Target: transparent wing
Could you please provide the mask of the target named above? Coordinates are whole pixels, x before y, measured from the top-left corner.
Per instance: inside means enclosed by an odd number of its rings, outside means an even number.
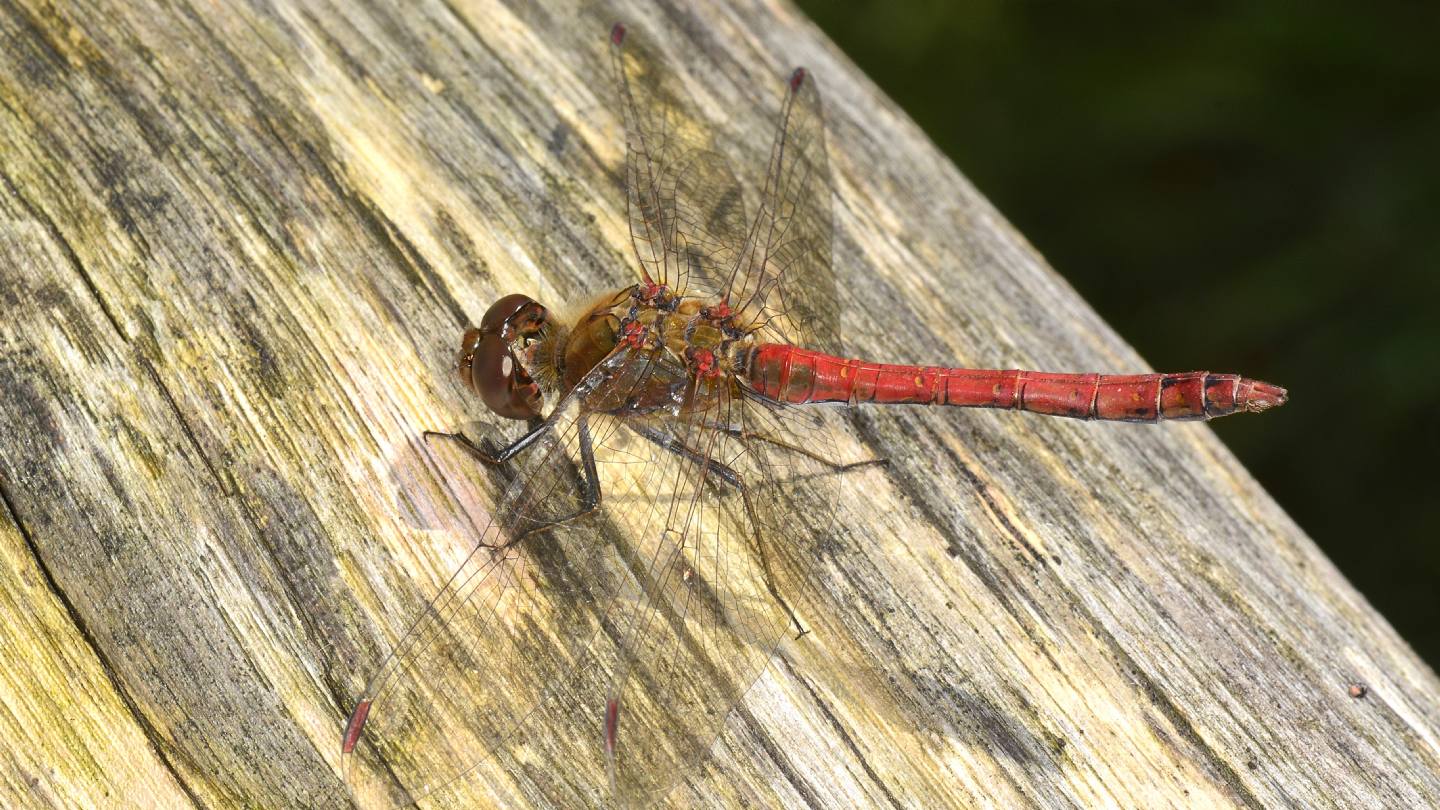
[[[637,429],[663,436],[672,453],[683,456],[683,484],[667,502],[658,502],[651,521],[663,531],[643,535],[650,565],[639,583],[645,598],[620,600],[611,616],[623,631],[622,644],[577,687],[602,718],[613,792],[624,806],[645,807],[664,798],[681,779],[696,775],[733,709],[767,666],[778,643],[800,632],[807,580],[824,542],[834,543],[833,504],[823,503],[807,486],[815,476],[834,474],[832,445],[822,417],[768,405],[734,392],[722,392],[707,409],[691,412],[683,423]],[[594,699],[604,689],[604,705]]]
[[[779,124],[773,144],[760,206],[749,237],[734,267],[725,292],[732,306],[760,326],[771,341],[800,343],[824,350],[839,351],[838,306],[832,267],[832,182],[825,148],[823,116],[818,88],[812,75],[798,67],[787,83]]]
[[[654,416],[626,420],[625,428],[608,436],[602,454],[646,459],[643,466],[623,472],[645,476],[632,497],[606,498],[603,521],[614,526],[618,540],[609,561],[619,588],[586,652],[512,733],[473,769],[428,797],[441,806],[461,806],[474,800],[479,786],[508,785],[517,801],[553,807],[645,806],[660,799],[704,760],[730,710],[764,668],[791,620],[771,590],[732,468],[720,466],[717,460],[744,452],[737,437],[708,426],[731,417],[736,403],[721,393],[707,407],[677,419]]]
[[[468,551],[438,593],[403,633],[369,680],[343,742],[346,780],[363,806],[405,806],[454,778],[506,743],[556,682],[564,679],[597,632],[604,613],[618,590],[614,527],[582,519],[592,504],[595,482],[589,473],[601,451],[617,485],[611,495],[623,498],[629,485],[653,486],[669,461],[652,452],[635,459],[607,449],[618,427],[613,419],[586,410],[591,398],[624,400],[644,376],[629,369],[646,361],[623,349],[605,360],[560,403],[529,446],[508,463],[491,467],[468,455],[458,443],[443,439],[429,444],[452,500],[457,532],[472,539]]]
[[[636,583],[635,598],[617,602],[613,617],[622,632],[619,648],[601,653],[606,662],[580,690],[591,695],[590,708],[601,718],[608,779],[617,800],[627,806],[646,806],[663,798],[678,782],[704,762],[729,713],[765,668],[776,645],[793,626],[785,605],[775,595],[750,505],[750,487],[755,478],[741,437],[718,428],[739,421],[748,403],[722,389],[704,409],[691,411],[683,421],[636,426],[642,441],[664,444],[668,453],[681,459],[680,476],[670,497],[656,503],[641,537],[646,570]]]
[[[685,156],[677,165],[673,177],[667,184],[674,213],[674,246],[678,264],[684,268],[684,292],[703,299],[718,301],[725,295],[732,271],[743,252],[749,229],[742,190],[725,158],[713,151],[694,151]]]
[[[776,644],[796,626],[770,575],[767,544],[813,540],[808,531],[797,535],[773,484],[802,478],[787,451],[776,461],[754,435],[783,431],[767,408],[737,395],[723,376],[696,384],[676,356],[621,350],[600,366],[555,411],[541,435],[506,467],[488,468],[461,455],[457,445],[439,444],[457,501],[483,504],[502,491],[491,517],[472,521],[479,542],[381,666],[365,691],[368,711],[345,765],[347,781],[363,806],[401,806],[419,800],[439,806],[470,806],[484,798],[562,807],[641,805],[663,797],[706,756],[730,710],[764,669]],[[565,520],[586,509],[587,445],[601,490],[599,509],[587,516]],[[666,403],[674,406],[621,418],[594,410],[623,411],[627,402]],[[823,433],[797,440],[789,441],[823,445]]]
[[[626,127],[626,188],[631,237],[644,278],[699,297],[717,297],[746,238],[747,224],[742,189],[726,159],[712,149],[710,126],[692,112],[677,82],[657,67],[657,60],[649,49],[618,24],[612,32],[612,61]]]
[[[805,70],[797,69],[788,82],[756,219],[747,219],[742,188],[726,159],[712,149],[709,128],[689,111],[678,86],[656,67],[656,59],[618,24],[612,34],[612,58],[627,129],[626,185],[631,237],[644,278],[702,298],[727,301],[765,329],[770,340],[802,343],[834,351],[840,350],[836,288],[831,269],[832,219],[832,185],[825,148],[823,115],[817,84]]]

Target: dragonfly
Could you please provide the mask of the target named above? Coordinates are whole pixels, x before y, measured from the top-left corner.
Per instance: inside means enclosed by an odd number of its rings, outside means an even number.
[[[453,475],[446,485],[491,508],[464,521],[473,541],[461,563],[371,676],[342,733],[342,761],[354,795],[385,807],[445,799],[470,780],[485,779],[504,796],[558,807],[654,804],[704,761],[730,713],[768,664],[780,641],[806,632],[795,593],[783,587],[818,561],[840,527],[812,484],[817,477],[879,474],[884,460],[836,457],[837,410],[872,403],[995,408],[1080,419],[1154,423],[1263,411],[1286,402],[1285,389],[1235,374],[1085,374],[890,364],[825,353],[839,342],[836,285],[832,271],[832,189],[817,81],[801,67],[784,82],[779,120],[759,193],[745,188],[653,54],[619,23],[610,32],[610,55],[624,121],[626,206],[638,280],[602,293],[568,320],[523,293],[503,296],[463,335],[456,365],[460,379],[495,416],[526,422],[524,436],[502,447],[458,433],[427,432],[426,445]]]

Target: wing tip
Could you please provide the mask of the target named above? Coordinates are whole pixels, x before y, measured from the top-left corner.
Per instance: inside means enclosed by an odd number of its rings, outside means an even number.
[[[793,72],[789,80],[789,88],[792,93],[798,92],[809,78],[809,72],[803,67],[796,67]]]
[[[342,737],[342,754],[351,754],[355,747],[362,733],[366,721],[371,708],[372,701],[369,697],[359,701],[352,713]]]

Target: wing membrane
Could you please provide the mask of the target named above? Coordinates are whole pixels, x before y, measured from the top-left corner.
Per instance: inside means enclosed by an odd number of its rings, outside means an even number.
[[[626,129],[626,187],[631,236],[643,276],[647,279],[681,289],[686,268],[676,261],[673,192],[673,169],[683,156],[705,142],[704,129],[696,119],[684,113],[685,105],[680,101],[681,91],[676,82],[661,72],[649,48],[625,37],[625,29],[618,25],[612,35],[611,53]]]
[[[614,618],[626,630],[610,671],[601,669],[589,691],[603,687],[604,705],[618,708],[618,720],[605,730],[612,751],[607,761],[616,798],[632,806],[644,806],[664,797],[679,779],[705,757],[727,715],[764,668],[789,623],[788,613],[771,592],[747,505],[749,484],[735,464],[745,461],[745,448],[738,438],[709,427],[714,423],[733,420],[746,403],[723,394],[708,408],[682,422],[655,429],[668,444],[668,452],[683,458],[678,485],[666,502],[657,503],[644,550],[650,565],[639,583],[645,598],[618,602]]]
[[[515,471],[488,469],[449,449],[450,486],[458,503],[485,503],[492,491],[502,492],[490,518],[473,519],[475,547],[386,659],[365,692],[371,708],[345,772],[357,798],[369,806],[398,806],[422,798],[441,803],[472,802],[503,789],[555,806],[600,806],[614,798],[640,804],[660,798],[706,754],[731,708],[759,675],[792,620],[771,582],[761,543],[789,532],[771,494],[770,482],[791,472],[752,447],[748,435],[766,426],[758,406],[722,387],[697,398],[693,391],[676,391],[678,413],[667,410],[622,420],[586,409],[588,403],[626,401],[658,380],[687,384],[689,379],[668,354],[622,349],[595,370],[549,419],[547,430],[513,461]],[[585,439],[589,439],[602,491],[599,510],[585,517],[539,529],[585,509]],[[619,725],[607,726],[606,709],[619,706]]]
[[[703,299],[720,300],[726,292],[732,270],[743,252],[749,226],[741,187],[726,159],[714,151],[693,151],[680,161],[667,185],[674,214],[674,248],[677,263],[685,270],[683,291]]]
[[[736,394],[719,396],[712,406],[657,431],[671,442],[671,452],[684,455],[681,484],[653,509],[666,515],[663,532],[646,546],[652,564],[641,581],[647,598],[617,601],[611,617],[628,628],[612,665],[595,669],[579,688],[588,695],[608,686],[604,708],[592,699],[592,711],[618,706],[618,721],[605,728],[615,748],[610,761],[614,794],[626,806],[647,806],[661,799],[707,755],[729,714],[766,667],[778,643],[800,628],[799,605],[809,604],[805,581],[823,543],[835,544],[833,504],[822,503],[809,484],[815,476],[833,474],[833,448],[823,417],[772,406]]]
[[[730,304],[764,326],[769,339],[779,342],[796,342],[838,352],[838,311],[832,268],[832,188],[824,137],[823,116],[817,82],[803,69],[797,69],[789,80],[772,149],[760,205],[750,237],[735,266],[728,289]]]
[[[626,190],[632,240],[644,278],[702,298],[724,299],[766,330],[770,340],[805,343],[838,352],[838,306],[831,266],[832,192],[819,90],[812,76],[798,68],[788,82],[756,218],[747,220],[742,189],[726,159],[711,148],[708,127],[690,112],[676,83],[663,77],[652,54],[619,27],[612,37],[612,59],[627,128]]]
[[[552,412],[541,435],[505,466],[489,469],[446,440],[433,445],[470,548],[452,575],[405,632],[371,678],[362,698],[370,706],[354,752],[345,758],[346,777],[359,799],[375,807],[404,804],[461,774],[489,752],[500,750],[554,683],[564,678],[598,631],[603,614],[619,589],[612,528],[575,517],[587,509],[586,456],[592,452],[614,470],[631,469],[633,474],[613,476],[612,496],[623,498],[634,485],[655,486],[653,479],[666,473],[664,459],[633,458],[611,449],[618,426],[612,418],[585,410],[589,396],[626,397],[616,386],[636,385],[640,380],[615,373],[636,360],[623,350],[602,363]],[[495,503],[486,515],[481,505]]]

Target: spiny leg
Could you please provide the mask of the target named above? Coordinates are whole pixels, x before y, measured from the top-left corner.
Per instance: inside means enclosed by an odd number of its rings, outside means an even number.
[[[427,440],[432,437],[452,440],[462,447],[467,453],[484,463],[493,466],[506,462],[531,445],[547,431],[551,425],[547,422],[532,426],[528,432],[512,443],[496,452],[475,444],[464,434],[425,430],[422,437]]]
[[[830,468],[832,473],[841,473],[869,466],[888,466],[889,459],[885,458],[868,459],[856,462],[838,462],[827,458],[818,453],[760,433],[726,425],[714,425],[715,428],[743,441],[756,440],[802,455]]]
[[[797,615],[777,588],[761,531],[761,524],[751,502],[750,491],[740,474],[730,466],[716,460],[676,439],[668,438],[653,429],[636,427],[637,434],[660,447],[692,461],[704,465],[708,474],[712,474],[740,492],[746,513],[754,532],[755,547],[759,556],[767,590],[778,601],[797,630],[797,639],[810,632],[800,622]],[[873,463],[881,459],[859,464]]]
[[[633,430],[640,436],[662,448],[690,461],[704,465],[708,474],[713,474],[731,486],[738,488],[742,486],[739,475],[735,470],[676,439],[666,437],[655,429],[641,426],[632,426]]]
[[[601,489],[587,420],[582,416],[577,419],[578,439],[582,461],[581,506],[576,512],[553,520],[541,521],[517,534],[505,543],[490,548],[505,549],[534,534],[576,520],[597,510],[601,502]],[[534,428],[515,442],[496,453],[491,453],[475,444],[463,434],[429,431],[424,432],[425,439],[433,437],[453,441],[472,457],[492,466],[504,463],[532,444],[552,427],[547,422]]]
[[[796,628],[797,632],[795,637],[797,640],[810,632],[800,622],[798,617],[785,598],[778,592],[765,543],[761,534],[760,524],[751,503],[749,489],[742,483],[739,487],[745,507],[751,523],[755,528],[756,547],[761,561],[761,566],[765,576],[766,588],[777,599]]]

